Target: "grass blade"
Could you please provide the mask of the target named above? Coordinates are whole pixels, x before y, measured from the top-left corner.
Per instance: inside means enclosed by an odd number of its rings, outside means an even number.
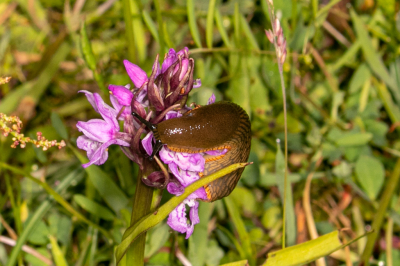
[[[213,25],[215,9],[216,0],[210,0],[209,3],[207,18],[206,31],[206,39],[207,47],[211,49],[213,45],[212,46],[213,40],[213,35],[214,25]]]
[[[201,42],[200,35],[196,22],[195,9],[194,4],[194,0],[187,0],[187,13],[189,26],[191,34],[195,43],[198,48],[200,48],[202,47]]]
[[[239,210],[230,197],[225,197],[224,200],[228,210],[228,212],[235,227],[238,233],[240,241],[246,256],[246,259],[249,260],[250,265],[255,265],[255,257],[253,254],[252,248],[250,240],[250,237],[245,227],[244,222],[241,217]]]

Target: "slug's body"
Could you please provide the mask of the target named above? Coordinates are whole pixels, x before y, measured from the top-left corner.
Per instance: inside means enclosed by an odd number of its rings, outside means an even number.
[[[181,117],[167,120],[160,123],[153,130],[155,138],[170,149],[177,152],[196,153],[216,150],[229,149],[225,155],[217,156],[205,155],[206,161],[204,171],[200,176],[206,176],[234,163],[247,162],[249,156],[251,141],[251,127],[248,115],[240,106],[230,102],[220,102],[194,109],[187,112]],[[207,185],[205,187],[209,201],[214,201],[229,195],[235,187],[243,171],[243,167]]]

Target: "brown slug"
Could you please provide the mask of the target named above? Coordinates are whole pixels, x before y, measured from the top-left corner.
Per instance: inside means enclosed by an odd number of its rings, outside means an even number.
[[[242,162],[247,162],[249,156],[251,143],[251,126],[248,114],[238,105],[230,102],[219,102],[196,108],[184,113],[182,117],[166,120],[156,125],[153,125],[134,113],[133,115],[153,131],[156,141],[151,158],[155,155],[164,144],[170,149],[177,152],[196,153],[217,150],[227,149],[228,151],[224,155],[218,156],[205,155],[206,163],[203,171],[199,176],[206,176],[232,164]],[[237,170],[204,186],[207,194],[208,201],[214,201],[227,196],[233,191],[244,169],[243,167]]]

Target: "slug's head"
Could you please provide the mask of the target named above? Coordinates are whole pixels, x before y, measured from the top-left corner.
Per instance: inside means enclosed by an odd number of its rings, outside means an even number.
[[[156,142],[154,146],[153,147],[153,151],[151,155],[149,156],[149,160],[153,160],[158,151],[162,148],[163,144],[159,138],[160,137],[156,137],[159,136],[157,128],[157,126],[144,119],[138,114],[134,112],[133,111],[132,116],[136,118],[142,123],[149,129],[153,132],[156,139]]]

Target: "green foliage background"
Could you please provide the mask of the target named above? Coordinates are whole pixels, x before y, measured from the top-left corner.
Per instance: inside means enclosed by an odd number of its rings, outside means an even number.
[[[7,0],[0,3],[0,76],[12,76],[11,82],[0,86],[0,113],[17,115],[24,121],[24,133],[29,136],[41,131],[49,139],[64,139],[70,147],[45,152],[35,147],[11,149],[12,138],[0,137],[0,236],[22,239],[19,243],[29,246],[58,265],[109,265],[113,263],[114,249],[129,225],[132,201],[136,185],[137,169],[116,146],[110,148],[108,161],[100,167],[85,173],[74,149],[76,138],[80,135],[75,126],[76,122],[99,117],[79,90],[101,93],[107,99],[107,84],[125,85],[130,82],[122,63],[122,59],[128,59],[150,73],[156,53],[161,56],[171,48],[178,50],[188,46],[195,61],[195,78],[202,79],[202,87],[194,90],[189,101],[204,104],[213,92],[219,100],[226,99],[240,104],[251,116],[253,137],[250,159],[254,164],[247,167],[238,186],[227,200],[200,204],[200,221],[188,242],[183,236],[169,230],[164,221],[147,234],[145,257],[148,265],[182,265],[180,253],[195,265],[217,265],[247,258],[258,265],[264,262],[267,253],[280,248],[282,221],[282,178],[283,156],[275,139],[283,139],[282,95],[274,50],[263,32],[270,27],[266,1],[193,1],[150,1],[122,0],[94,1]],[[288,97],[289,164],[291,189],[288,195],[287,245],[293,245],[310,239],[302,200],[307,176],[314,173],[310,192],[312,213],[319,236],[340,228],[350,228],[343,236],[349,240],[365,232],[365,227],[371,224],[378,210],[387,215],[383,223],[375,223],[376,239],[372,263],[382,260],[391,265],[400,265],[399,239],[400,211],[397,183],[387,183],[400,154],[399,126],[400,122],[400,4],[394,0],[319,1],[275,0],[275,12],[279,16],[287,40],[288,56],[283,67]],[[326,259],[328,265],[344,265],[346,259],[358,263],[366,245],[372,250],[375,241],[361,240],[350,246],[350,253],[338,252]],[[19,265],[47,265],[36,256],[22,252],[15,253]],[[12,248],[0,238],[0,265],[8,265]],[[389,185],[397,189],[385,208],[382,190]],[[82,38],[81,24],[86,23],[87,39]],[[163,193],[163,203],[171,196]]]

